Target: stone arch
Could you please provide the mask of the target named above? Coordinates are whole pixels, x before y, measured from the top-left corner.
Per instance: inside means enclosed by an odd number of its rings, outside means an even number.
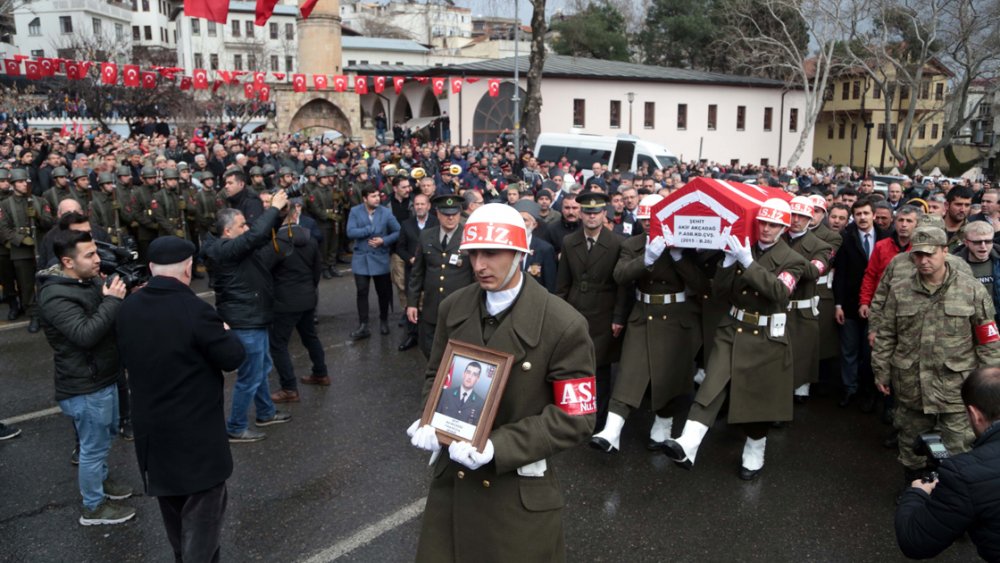
[[[414,117],[413,112],[408,99],[404,96],[400,96],[396,99],[391,123],[404,123]]]
[[[430,89],[428,89],[421,103],[420,112],[419,117],[429,117],[441,115],[441,108],[438,100]]]
[[[514,131],[514,109],[512,100],[515,86],[513,82],[500,82],[498,97],[490,97],[488,91],[483,94],[476,106],[473,121],[473,144],[478,145],[494,141],[505,130]],[[519,88],[519,97],[522,101],[526,99],[526,90]],[[523,112],[523,102],[520,108]]]
[[[289,125],[289,132],[296,132],[308,129],[336,130],[346,137],[350,138],[352,133],[351,124],[344,112],[335,104],[325,99],[317,98],[302,105],[296,112]]]

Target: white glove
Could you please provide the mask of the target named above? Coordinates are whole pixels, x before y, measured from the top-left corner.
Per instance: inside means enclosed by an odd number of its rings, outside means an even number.
[[[682,260],[683,255],[681,249],[675,248],[670,248],[670,254],[671,258],[676,262]]]
[[[661,235],[651,240],[647,240],[644,259],[644,263],[646,267],[652,266],[661,255],[667,246],[666,241]]]
[[[412,438],[420,426],[420,419],[416,419],[410,426],[406,431],[408,438]]]
[[[468,441],[454,442],[449,446],[449,455],[452,460],[463,465],[472,470],[476,470],[490,462],[494,456],[494,447],[491,440],[488,440],[482,453],[478,452]]]
[[[745,241],[742,245],[735,235],[728,235],[727,240],[729,250],[725,251],[726,257],[724,267],[731,265],[735,262],[739,262],[744,268],[748,268],[753,261],[750,242],[748,237],[744,239]],[[733,260],[729,260],[731,256]]]
[[[411,437],[411,444],[416,447],[433,453],[440,451],[441,445],[438,440],[435,429],[431,425],[427,424],[420,427],[415,431]]]

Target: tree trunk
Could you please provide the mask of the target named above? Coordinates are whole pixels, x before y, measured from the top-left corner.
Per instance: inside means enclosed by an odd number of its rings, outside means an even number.
[[[531,39],[530,67],[527,73],[527,85],[526,100],[523,111],[523,119],[522,126],[526,132],[525,146],[532,146],[541,132],[540,115],[542,104],[541,85],[545,54],[545,47],[544,42],[546,30],[545,11],[546,0],[531,0],[533,8],[531,23],[532,32]]]

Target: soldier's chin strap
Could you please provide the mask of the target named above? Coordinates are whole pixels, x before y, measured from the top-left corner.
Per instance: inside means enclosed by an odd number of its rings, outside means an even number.
[[[500,287],[506,288],[522,264],[526,253],[518,251],[519,252],[515,252],[515,257],[507,274],[500,285]]]

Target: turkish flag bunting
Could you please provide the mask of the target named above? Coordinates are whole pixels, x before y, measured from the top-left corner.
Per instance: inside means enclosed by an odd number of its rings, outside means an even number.
[[[114,63],[105,62],[101,64],[101,83],[105,85],[116,85],[118,78],[118,72],[117,65]]]
[[[444,92],[445,86],[445,77],[436,77],[432,79],[432,90],[435,95],[440,95]]]
[[[451,78],[451,89],[452,93],[457,94],[461,92],[462,88],[462,78]]]
[[[203,69],[195,69],[193,73],[193,85],[194,89],[208,89],[208,82],[207,71]]]
[[[418,76],[414,78],[418,83],[422,84],[426,84],[430,78],[426,77]]]
[[[286,76],[286,73],[272,73],[275,78],[280,81],[284,81]]]
[[[307,90],[306,78],[304,74],[292,74],[293,88],[293,92],[299,93],[306,92]]]
[[[354,80],[355,92],[360,95],[367,94],[368,90],[367,77],[363,76],[356,76]]]
[[[223,81],[219,80],[215,80],[212,87],[212,94],[216,94],[216,93],[223,84]]]
[[[269,102],[270,92],[270,86],[265,84],[260,88],[259,93],[259,97],[260,101],[265,102]]]
[[[300,12],[302,15],[303,19],[308,18],[313,10],[318,1],[319,0],[307,0],[300,8]]]
[[[67,137],[69,134],[69,129],[67,124],[64,124],[61,129],[60,135],[63,137]]]
[[[76,61],[68,61],[66,65],[66,75],[67,79],[72,80],[80,80],[79,71],[79,63]]]
[[[402,93],[402,91],[405,81],[405,77],[393,77],[393,82],[394,90],[397,95]]]
[[[157,75],[153,72],[142,72],[142,87],[145,89],[154,89],[156,86],[156,79]]]
[[[50,77],[54,75],[57,64],[52,59],[48,58],[39,58],[38,60],[41,66],[42,70],[44,76]]]
[[[187,76],[182,76],[179,87],[183,91],[190,90],[192,86],[192,78]]]
[[[89,70],[94,63],[90,61],[79,61],[78,78],[82,80],[86,78],[89,72]]]
[[[232,72],[228,71],[218,70],[216,71],[220,78],[223,83],[227,84],[231,84],[234,78]]]
[[[127,87],[138,87],[140,84],[139,65],[123,65],[123,84]]]
[[[376,93],[381,93],[384,91],[385,83],[385,76],[376,76],[374,79],[374,89]]]
[[[477,77],[468,77],[470,78],[465,78],[464,80],[469,83],[475,83],[479,81],[481,79]]]
[[[500,83],[500,79],[490,79],[488,82],[488,91],[490,97],[498,97],[499,95]]]
[[[334,91],[339,92],[346,92],[348,84],[346,75],[335,75],[333,81],[334,87]]]
[[[259,91],[264,85],[265,81],[265,72],[255,72],[254,75],[254,83],[253,81],[255,91]]]
[[[16,59],[4,59],[4,63],[5,73],[9,76],[20,76],[20,61]]]
[[[15,53],[14,58],[15,60],[20,61],[29,59],[30,57],[26,55],[16,54]]]
[[[176,67],[154,67],[161,77],[163,77],[165,80],[172,81],[175,79],[175,74],[183,70],[183,69]]]
[[[25,73],[28,79],[33,80],[37,80],[43,78],[42,74],[41,65],[36,61],[25,60]]]
[[[246,99],[254,99],[256,94],[253,82],[252,84],[249,82],[244,84],[244,91]]]
[[[194,18],[204,18],[211,21],[225,25],[228,19],[229,4],[229,0],[184,0],[184,15]]]
[[[264,26],[272,15],[276,4],[278,3],[278,0],[256,0],[255,17],[255,25],[260,26]]]
[[[325,90],[327,87],[327,76],[323,74],[314,74],[313,79],[314,85],[316,90]]]

